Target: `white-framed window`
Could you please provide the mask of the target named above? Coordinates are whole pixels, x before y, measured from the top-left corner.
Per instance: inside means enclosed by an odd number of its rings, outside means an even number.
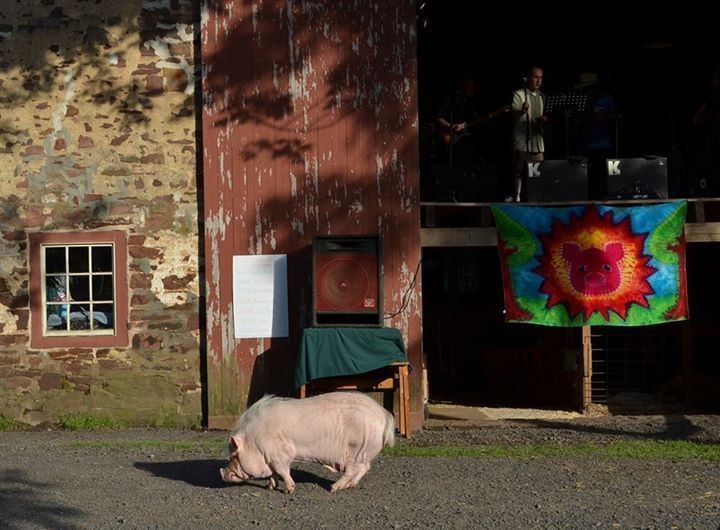
[[[121,346],[127,344],[127,240],[125,232],[115,231],[50,233],[30,233],[31,330],[31,347],[88,347]]]
[[[84,245],[41,245],[41,255],[43,283],[43,303],[44,333],[48,335],[54,334],[73,335],[100,334],[114,334],[116,319],[114,297],[114,244],[99,243]]]

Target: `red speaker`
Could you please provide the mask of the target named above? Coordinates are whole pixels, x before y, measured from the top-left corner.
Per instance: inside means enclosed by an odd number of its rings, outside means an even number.
[[[313,246],[313,317],[315,326],[382,326],[382,255],[380,238],[369,236],[316,236]]]

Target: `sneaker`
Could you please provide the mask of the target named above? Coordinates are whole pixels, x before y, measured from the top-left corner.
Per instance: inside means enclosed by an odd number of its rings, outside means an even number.
[[[519,202],[517,203],[521,202],[521,198],[519,195],[515,197],[515,202]]]
[[[506,196],[504,199],[505,202],[513,202],[513,197],[511,196]]]

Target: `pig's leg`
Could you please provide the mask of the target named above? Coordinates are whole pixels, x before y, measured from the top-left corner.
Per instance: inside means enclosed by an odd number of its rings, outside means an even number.
[[[339,478],[336,482],[332,484],[331,488],[331,492],[335,492],[347,488],[348,480],[349,482],[349,477],[345,474]]]
[[[276,475],[274,473],[270,476],[269,480],[268,487],[270,490],[275,490],[277,486],[277,483],[275,479]]]
[[[350,481],[348,485],[349,488],[354,487],[358,484],[361,478],[369,471],[370,467],[370,463],[356,463],[357,468],[357,472]]]
[[[331,490],[333,492],[352,487],[356,485],[365,473],[366,474],[370,467],[368,463],[363,463],[349,462],[345,468],[344,474],[332,485]]]
[[[273,471],[273,473],[281,477],[285,483],[287,493],[293,493],[295,489],[295,484],[292,478],[291,478],[289,465],[285,464],[277,464],[271,463],[270,466]]]

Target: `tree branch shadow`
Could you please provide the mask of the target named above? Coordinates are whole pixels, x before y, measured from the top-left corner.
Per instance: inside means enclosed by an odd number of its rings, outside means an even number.
[[[24,470],[13,468],[2,471],[0,478],[0,518],[1,526],[6,529],[25,528],[30,524],[45,528],[66,529],[77,528],[78,521],[82,519],[82,510],[62,505],[49,499],[43,492],[51,488],[52,484],[30,480]]]
[[[677,441],[681,440],[694,441],[705,443],[718,443],[720,440],[713,439],[711,434],[706,431],[689,417],[682,415],[666,415],[664,427],[656,429],[637,429],[638,422],[648,423],[643,418],[630,419],[626,422],[619,422],[613,418],[608,419],[606,425],[602,419],[596,423],[590,424],[575,420],[567,421],[545,420],[539,419],[527,420],[523,419],[513,420],[513,423],[544,429],[572,431],[593,437],[599,436],[612,438],[616,437],[629,438],[641,440],[668,441]]]

